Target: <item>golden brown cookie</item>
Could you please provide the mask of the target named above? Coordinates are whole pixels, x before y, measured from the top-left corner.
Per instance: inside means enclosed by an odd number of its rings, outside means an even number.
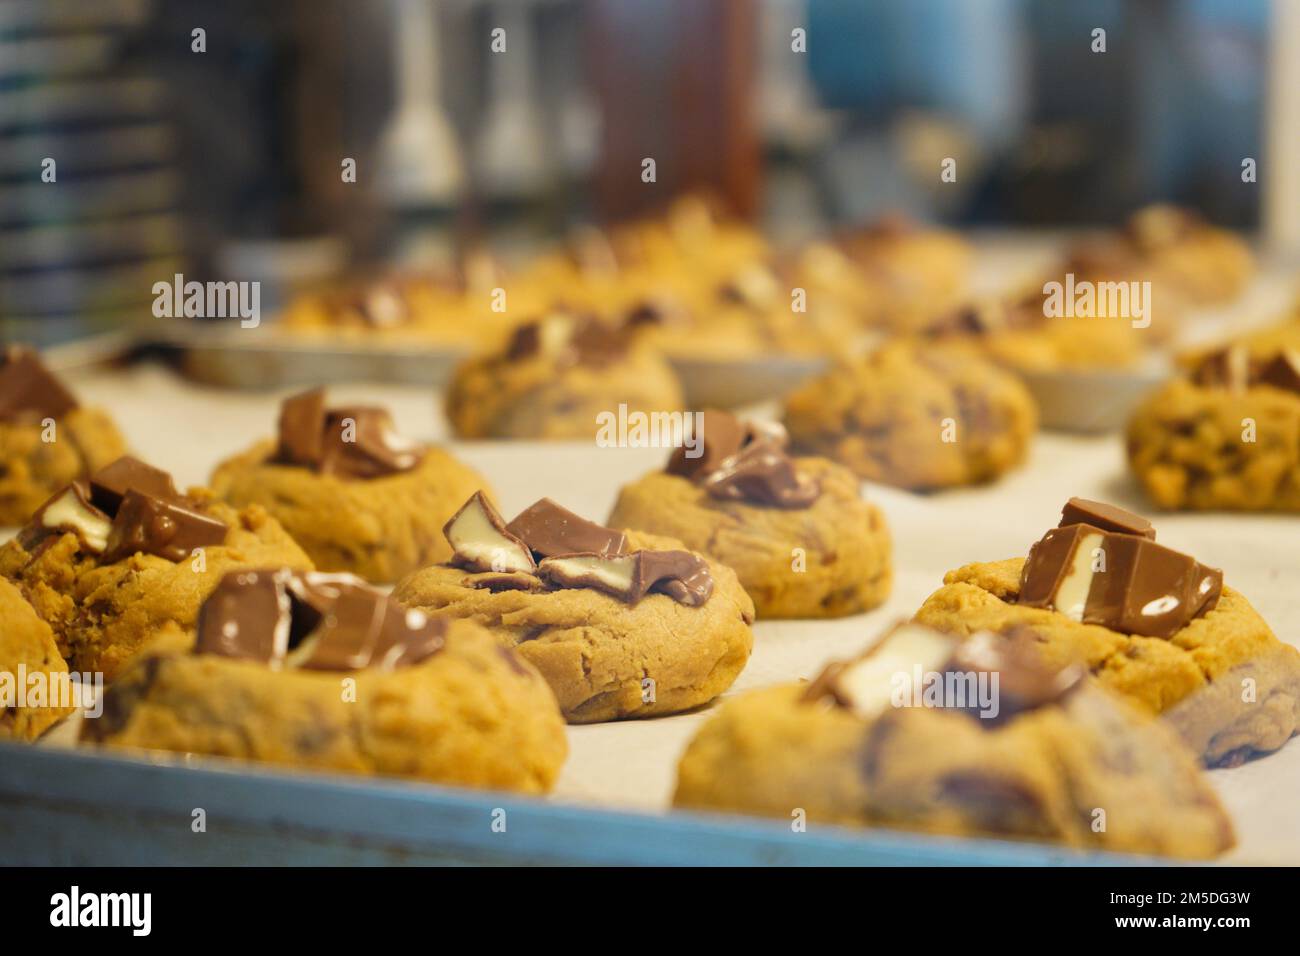
[[[1038,420],[1033,398],[1012,374],[959,349],[901,343],[880,348],[869,355],[845,361],[799,388],[786,400],[785,421],[795,450],[836,460],[864,478],[914,489],[936,489],[993,480],[1023,460]]]
[[[550,790],[568,753],[564,725],[549,689],[534,669],[501,647],[492,636],[468,621],[450,622],[443,649],[419,663],[398,669],[337,672],[314,670],[272,670],[258,662],[190,653],[193,637],[168,624],[147,653],[129,667],[107,693],[103,716],[83,723],[83,739],[111,747],[196,753],[311,769],[408,777],[452,785],[540,793]]]
[[[1146,712],[1163,715],[1208,765],[1233,765],[1256,753],[1279,749],[1300,726],[1300,651],[1279,641],[1243,595],[1225,586],[1216,606],[1193,619],[1167,639],[1126,633],[1072,619],[1054,609],[1018,605],[1024,560],[1017,558],[998,562],[969,564],[945,575],[944,586],[932,594],[916,614],[917,622],[960,635],[1021,625],[1036,635],[1041,656],[1055,667],[1076,661],[1085,665],[1104,686],[1125,696]]]
[[[276,444],[268,439],[218,465],[210,481],[216,495],[238,507],[260,505],[281,524],[321,570],[350,572],[376,583],[391,582],[417,568],[446,559],[451,553],[442,536],[441,527],[470,493],[489,487],[478,473],[441,448],[428,447],[420,464],[411,471],[365,479],[319,473],[308,468],[274,462]]]
[[[1127,454],[1131,469],[1151,499],[1161,508],[1201,510],[1300,511],[1300,393],[1260,384],[1238,389],[1204,386],[1179,377],[1148,396],[1135,410],[1127,428]]]
[[[648,593],[634,605],[594,587],[534,588],[527,585],[501,587],[503,573],[475,572],[438,564],[417,572],[398,584],[393,596],[405,606],[433,614],[467,618],[486,627],[544,674],[571,724],[676,713],[706,703],[728,689],[748,660],[752,647],[753,604],[730,569],[714,561],[707,564],[713,593],[700,606],[683,605],[665,593]],[[678,541],[630,531],[626,537],[627,551],[682,548]]]
[[[68,675],[68,668],[56,645],[52,632],[14,585],[0,578],[0,736],[26,740],[35,738],[72,711],[72,706],[58,706],[57,689]],[[29,692],[39,687],[40,701],[33,700]],[[24,687],[25,702],[20,705],[18,695]]]
[[[311,561],[277,522],[258,505],[235,510],[202,488],[188,491],[188,503],[201,514],[228,526],[223,543],[202,549],[202,553],[177,561],[150,553],[136,553],[112,561],[89,551],[79,535],[69,531],[45,538],[28,550],[21,535],[0,547],[0,576],[16,584],[54,633],[60,651],[77,671],[102,671],[107,682],[167,623],[192,628],[201,603],[226,572],[240,568],[283,565],[311,570]]]
[[[456,371],[447,389],[445,411],[454,431],[460,438],[565,439],[595,439],[602,415],[617,414],[623,405],[630,412],[679,411],[684,404],[677,378],[663,357],[624,329],[615,329],[593,319],[555,312],[544,319],[519,326],[505,349],[467,360]]]
[[[71,481],[82,478],[120,457],[125,451],[125,444],[111,417],[100,409],[83,407],[71,410],[55,421],[52,430],[39,423],[0,423],[0,526],[22,524],[46,499]]]
[[[789,509],[714,497],[701,485],[673,473],[653,472],[622,489],[607,523],[614,527],[644,531],[681,540],[687,548],[704,553],[733,569],[761,618],[834,617],[857,613],[879,605],[888,597],[892,579],[890,532],[880,508],[860,498],[858,479],[847,469],[821,458],[796,459],[799,472],[818,484],[821,493],[809,507]]]
[[[1232,825],[1190,755],[1173,733],[1091,681],[1059,705],[1036,710],[993,727],[953,709],[891,708],[869,718],[824,700],[807,700],[808,685],[781,685],[726,700],[690,743],[679,763],[675,807],[732,811],[791,820],[801,810],[810,825],[886,826],[941,834],[1046,840],[1072,847],[1196,858],[1212,857],[1232,846]]]

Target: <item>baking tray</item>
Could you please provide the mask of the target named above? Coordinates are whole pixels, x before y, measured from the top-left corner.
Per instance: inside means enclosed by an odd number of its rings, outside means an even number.
[[[0,860],[9,865],[419,865],[423,864],[837,866],[951,865],[1055,866],[1151,864],[1148,858],[1073,852],[1046,845],[980,840],[939,839],[886,831],[855,831],[814,825],[801,834],[778,822],[678,812],[668,814],[628,813],[489,792],[462,790],[390,780],[279,772],[211,758],[137,757],[0,743]],[[203,810],[206,832],[196,833],[192,827],[198,809]],[[504,813],[505,829],[492,826]]]

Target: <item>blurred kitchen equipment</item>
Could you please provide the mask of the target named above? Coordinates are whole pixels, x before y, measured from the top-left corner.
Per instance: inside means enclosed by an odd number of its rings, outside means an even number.
[[[378,163],[380,192],[391,205],[406,209],[454,206],[460,196],[464,178],[459,139],[441,101],[441,28],[432,0],[391,0],[396,60],[396,106],[381,136]]]
[[[504,49],[498,51],[489,46],[486,61],[488,104],[477,147],[478,177],[483,193],[493,200],[520,200],[536,194],[545,187],[550,148],[542,125],[543,109],[534,75],[534,35],[531,0],[499,0],[488,7],[492,30],[503,29]]]

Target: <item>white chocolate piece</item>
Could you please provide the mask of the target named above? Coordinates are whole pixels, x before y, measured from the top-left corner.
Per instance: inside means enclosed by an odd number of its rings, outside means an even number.
[[[918,624],[905,624],[888,633],[863,656],[847,662],[835,677],[835,685],[839,695],[853,712],[864,719],[874,718],[890,707],[897,675],[906,675],[909,682],[918,667],[922,674],[939,671],[951,657],[958,641],[953,637]]]

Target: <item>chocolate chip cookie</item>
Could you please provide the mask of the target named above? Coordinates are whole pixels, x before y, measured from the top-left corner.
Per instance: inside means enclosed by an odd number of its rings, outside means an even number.
[[[403,605],[432,614],[467,618],[486,627],[544,674],[570,723],[583,723],[675,713],[709,702],[728,688],[745,665],[752,649],[753,604],[729,568],[689,551],[673,539],[601,527],[543,498],[507,524],[484,497],[477,494],[446,526],[454,550],[452,563],[430,566],[399,583],[393,594]]]
[[[1094,503],[1071,499],[1058,528],[1051,529],[1026,558],[971,564],[950,572],[916,614],[917,622],[957,634],[1019,625],[1034,635],[1038,652],[1055,667],[1076,661],[1085,665],[1101,683],[1149,713],[1162,715],[1209,766],[1231,766],[1284,745],[1300,725],[1300,650],[1279,641],[1243,595],[1223,584],[1223,573],[1156,543],[1148,522],[1113,507],[1107,510],[1121,519],[1109,526]]]
[[[11,346],[0,353],[0,526],[19,525],[53,493],[74,480],[81,479],[125,454],[125,444],[113,420],[102,410],[80,406],[69,390],[43,365],[34,350]]]
[[[311,561],[278,523],[257,505],[238,510],[214,498],[207,489],[195,488],[182,495],[175,488],[169,474],[126,457],[93,474],[85,484],[72,484],[43,504],[14,539],[0,547],[0,576],[15,584],[52,629],[61,655],[78,671],[102,672],[108,681],[167,623],[191,628],[203,600],[227,571],[270,564],[312,569]]]
[[[1143,401],[1134,412],[1127,429],[1127,450],[1130,467],[1151,499],[1165,509],[1205,510],[1300,511],[1300,349],[1281,349],[1270,354],[1255,352],[1242,343],[1203,356],[1187,375],[1173,380]]]
[[[1014,635],[975,634],[965,641],[912,623],[895,629],[857,658],[831,664],[810,684],[783,685],[745,694],[724,703],[688,746],[680,762],[674,804],[684,808],[734,811],[790,819],[802,815],[808,825],[885,826],[943,834],[1052,841],[1076,848],[1208,859],[1233,845],[1232,824],[1187,749],[1172,731],[1078,671],[1044,668]]]
[[[795,451],[826,457],[845,465],[862,478],[919,490],[944,488],[993,480],[1023,460],[1037,424],[1037,411],[1030,394],[1014,375],[960,349],[895,342],[865,356],[841,361],[833,369],[801,386],[786,400],[785,421]]]
[[[568,751],[563,721],[548,687],[536,671],[472,622],[432,619],[405,609],[351,575],[302,574],[275,568],[227,574],[203,606],[195,636],[170,625],[106,693],[103,716],[82,723],[82,739],[111,747],[196,753],[312,769],[400,776],[454,785],[542,793],[552,786]]]
[[[416,569],[451,556],[440,531],[443,524],[467,496],[487,485],[479,474],[446,451],[406,441],[396,434],[386,410],[368,407],[327,408],[323,390],[317,389],[290,398],[283,404],[277,441],[264,441],[218,465],[210,481],[216,494],[236,507],[259,505],[280,522],[321,570],[350,572],[376,583],[389,583]]]
[[[457,369],[446,393],[446,415],[458,437],[470,439],[495,438],[524,439],[595,439],[601,415],[617,413],[621,405],[634,412],[674,411],[683,408],[682,392],[672,369],[658,353],[641,342],[633,331],[589,317],[555,312],[540,320],[518,326],[504,349],[470,359]]]
[[[68,669],[48,624],[39,617],[18,588],[0,577],[0,651],[0,738],[8,737],[24,740],[34,739],[71,712],[71,706],[63,706],[55,696],[60,683],[68,676]]]
[[[839,617],[873,608],[887,599],[892,581],[889,529],[879,508],[861,498],[858,479],[847,468],[821,458],[789,458],[784,430],[778,425],[746,423],[723,411],[707,410],[687,444],[674,451],[664,471],[651,473],[622,489],[607,524],[672,537],[734,569],[761,618]]]

